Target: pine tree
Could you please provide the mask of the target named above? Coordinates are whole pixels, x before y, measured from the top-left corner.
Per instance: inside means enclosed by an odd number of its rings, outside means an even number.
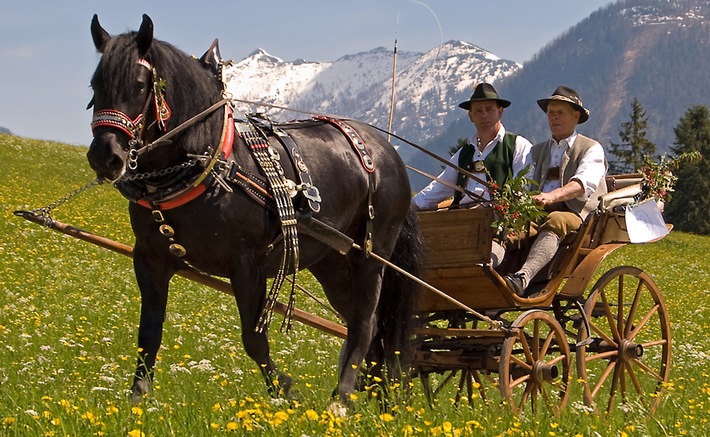
[[[610,143],[610,153],[619,157],[615,160],[610,160],[610,166],[609,173],[613,174],[628,173],[636,171],[641,168],[644,155],[652,156],[656,150],[655,144],[646,138],[647,120],[646,111],[640,103],[637,98],[633,98],[632,109],[630,116],[630,121],[622,123],[619,135],[622,143]]]
[[[670,148],[674,153],[679,155],[686,152],[698,151],[703,155],[701,160],[682,165],[675,173],[678,178],[673,195],[667,206],[665,214],[667,220],[675,225],[678,230],[700,234],[710,235],[710,195],[710,131],[710,111],[705,105],[697,105],[687,110],[674,130],[676,136],[675,147]]]

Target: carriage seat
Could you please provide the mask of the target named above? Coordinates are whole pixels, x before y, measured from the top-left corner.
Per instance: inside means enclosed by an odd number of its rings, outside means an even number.
[[[627,174],[623,175],[606,175],[607,193],[599,197],[599,209],[604,212],[615,213],[622,213],[624,207],[635,202],[635,198],[642,190],[642,176],[639,174]]]
[[[606,175],[605,180],[607,188],[608,193],[633,185],[641,183],[643,179],[641,173],[632,173],[630,174]]]

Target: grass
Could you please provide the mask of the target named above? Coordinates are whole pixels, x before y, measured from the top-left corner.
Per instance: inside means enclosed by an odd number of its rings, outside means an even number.
[[[242,351],[236,305],[231,297],[177,277],[173,280],[163,341],[157,366],[154,394],[138,408],[129,404],[128,393],[135,364],[139,300],[129,259],[14,217],[13,210],[44,206],[93,179],[82,148],[0,134],[1,213],[0,238],[0,436],[161,436],[244,435],[248,434],[309,436],[372,435],[481,435],[520,436],[705,435],[710,414],[709,298],[710,290],[710,238],[675,232],[655,244],[624,247],[605,260],[598,272],[623,264],[637,266],[650,273],[663,293],[672,319],[673,363],[662,404],[654,416],[647,413],[639,402],[601,418],[589,413],[575,392],[564,412],[554,418],[542,413],[516,417],[501,405],[488,405],[475,399],[474,406],[454,405],[447,394],[432,408],[428,407],[418,380],[413,380],[412,396],[385,414],[363,393],[358,393],[353,413],[338,419],[327,411],[335,381],[340,340],[298,323],[290,335],[279,332],[277,319],[269,333],[274,359],[281,368],[293,376],[300,400],[289,404],[269,398],[254,363]],[[124,200],[111,186],[100,186],[85,193],[53,211],[54,218],[127,244],[133,243]],[[323,317],[328,314],[302,297],[298,305]],[[300,282],[309,289],[319,290],[314,280],[305,273]]]

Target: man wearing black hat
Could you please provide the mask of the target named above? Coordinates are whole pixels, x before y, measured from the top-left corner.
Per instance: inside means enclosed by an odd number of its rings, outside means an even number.
[[[470,119],[476,127],[476,134],[472,136],[467,144],[456,152],[451,159],[452,163],[474,174],[479,179],[486,181],[488,173],[500,186],[507,178],[510,171],[514,176],[531,162],[530,155],[532,144],[524,137],[507,132],[501,121],[504,109],[510,105],[510,101],[501,99],[493,86],[487,83],[480,83],[476,88],[470,99],[459,104],[460,108],[467,110]],[[437,179],[447,182],[447,184],[434,180],[413,198],[414,205],[419,209],[433,209],[442,201],[454,196],[454,204],[463,204],[490,199],[486,185],[457,172],[453,167],[446,167]],[[460,187],[475,195],[466,195],[454,189],[452,185]]]
[[[531,152],[534,165],[533,178],[539,185],[541,193],[532,198],[550,212],[538,229],[538,235],[522,268],[514,274],[504,276],[506,283],[515,293],[521,296],[525,295],[525,289],[538,272],[551,261],[565,236],[578,229],[589,213],[598,207],[598,197],[606,192],[605,176],[608,169],[603,147],[596,141],[577,133],[576,126],[587,121],[590,112],[583,105],[578,93],[573,89],[566,86],[559,86],[549,98],[538,100],[538,105],[546,113],[552,137],[546,141],[535,145]]]

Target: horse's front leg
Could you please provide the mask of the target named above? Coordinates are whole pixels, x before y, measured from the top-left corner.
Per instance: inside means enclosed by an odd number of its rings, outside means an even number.
[[[242,330],[241,334],[243,345],[248,356],[256,362],[266,383],[269,394],[273,397],[288,397],[292,381],[288,375],[278,372],[277,368],[270,356],[270,350],[266,330],[259,332],[255,331],[265,301],[266,279],[262,269],[256,266],[239,269],[240,273],[231,279],[241,320]]]
[[[142,397],[150,392],[153,373],[153,369],[161,342],[167,301],[169,282],[173,274],[172,270],[161,264],[153,257],[147,255],[137,250],[134,254],[134,268],[141,295],[141,311],[138,338],[138,360],[134,380],[131,391],[131,401],[135,404],[141,403]]]

